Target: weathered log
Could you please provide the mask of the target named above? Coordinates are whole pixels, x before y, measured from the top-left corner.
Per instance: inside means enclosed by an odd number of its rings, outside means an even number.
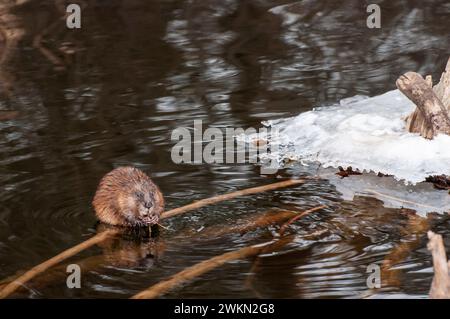
[[[408,72],[400,77],[396,83],[399,90],[408,97],[411,101],[415,103],[417,107],[413,113],[406,118],[406,127],[409,132],[418,133],[424,138],[431,139],[438,133],[450,134],[450,120],[449,116],[450,112],[450,58],[439,82],[433,89],[431,76],[427,76],[425,80],[418,74],[414,72]]]
[[[430,298],[437,299],[450,299],[450,263],[447,262],[446,251],[443,242],[442,236],[429,231],[428,234],[429,241],[427,247],[432,253],[434,272],[434,276],[429,294]]]
[[[445,71],[443,72],[439,82],[433,89],[435,93],[440,100],[446,108],[448,110],[450,110],[450,57],[447,63]]]
[[[446,108],[430,87],[422,76],[414,72],[409,72],[399,77],[396,83],[399,90],[415,103],[420,113],[412,116],[412,118],[409,122],[410,127],[407,129],[411,132],[419,132],[424,138],[432,138],[439,133],[450,134],[450,120],[448,116],[448,112]]]

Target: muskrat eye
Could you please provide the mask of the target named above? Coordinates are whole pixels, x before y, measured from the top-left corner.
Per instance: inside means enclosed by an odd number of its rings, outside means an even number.
[[[144,198],[144,194],[141,192],[135,192],[135,196],[140,200],[143,200]]]

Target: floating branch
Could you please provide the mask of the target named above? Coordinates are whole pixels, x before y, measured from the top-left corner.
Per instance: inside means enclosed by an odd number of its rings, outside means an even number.
[[[47,271],[32,279],[32,283],[31,287],[26,286],[29,289],[37,290],[42,289],[51,283],[58,282],[65,282],[67,275],[66,269],[69,264],[74,263],[80,266],[84,273],[97,268],[100,264],[105,263],[105,256],[102,254],[87,257],[81,260],[78,260],[74,262],[66,262],[58,265],[47,270]],[[4,279],[0,284],[0,290],[7,285],[15,280],[17,280],[20,275],[17,274]]]
[[[418,203],[413,201],[408,201],[410,200],[403,199],[385,194],[378,192],[372,189],[365,189],[365,193],[366,192],[370,193],[379,197],[385,198],[396,201],[401,203],[413,205],[419,207],[421,207],[434,210],[435,211],[439,211],[440,209],[436,207]]]
[[[434,276],[429,294],[430,298],[437,299],[450,299],[450,262],[447,262],[446,251],[443,242],[442,236],[429,231],[428,234],[429,241],[427,246],[428,250],[432,253],[434,272]]]
[[[266,185],[246,189],[212,197],[210,198],[200,200],[185,206],[170,210],[162,214],[161,219],[173,217],[189,211],[220,202],[242,196],[254,194],[272,190],[301,184],[305,183],[305,179],[301,179],[295,180],[291,179],[291,180],[284,181]]]
[[[34,267],[20,276],[12,282],[5,286],[0,291],[0,299],[7,297],[27,282],[51,267],[69,258],[94,245],[102,242],[118,233],[118,230],[110,230],[98,234],[91,238],[73,247],[42,263]],[[240,196],[248,195],[304,183],[305,179],[299,180],[289,180],[252,188],[246,189],[201,200],[185,206],[168,211],[162,215],[161,219],[172,217],[204,206],[213,204]]]
[[[170,290],[183,284],[203,274],[221,266],[230,261],[240,259],[256,256],[263,252],[265,253],[276,250],[284,246],[292,240],[290,237],[283,237],[282,239],[273,241],[258,245],[247,247],[220,255],[199,263],[184,270],[174,275],[168,279],[158,283],[139,293],[133,296],[132,299],[151,299],[156,298],[164,294]],[[312,212],[325,208],[327,206],[323,205],[305,211],[300,213],[288,222],[282,227],[282,231],[296,220]],[[280,236],[282,233],[280,229]]]
[[[195,236],[201,238],[217,238],[231,234],[243,234],[256,229],[259,228],[265,227],[283,222],[298,215],[300,213],[293,211],[271,211],[264,213],[257,216],[249,216],[249,220],[238,222],[228,228],[226,225],[218,225],[210,227],[201,232],[195,233]]]
[[[411,253],[415,249],[421,245],[423,236],[429,230],[430,224],[428,219],[416,215],[408,214],[408,221],[406,226],[402,232],[402,238],[399,244],[394,247],[384,259],[381,268],[381,275],[383,286],[400,286],[401,282],[401,274],[403,269],[394,268],[394,266],[399,264],[405,260]]]
[[[279,235],[282,236],[287,228],[288,227],[293,223],[299,219],[313,212],[323,209],[327,208],[327,206],[326,205],[322,205],[304,211],[298,214],[290,220],[283,225],[282,226],[279,231]]]
[[[280,237],[283,236],[286,230],[291,224],[309,214],[315,211],[323,209],[328,207],[326,205],[322,205],[304,211],[299,213],[284,224],[279,228],[278,234]],[[260,298],[262,297],[257,292],[253,287],[252,280],[256,271],[259,265],[259,259],[260,261],[259,255],[254,262],[249,273],[250,273],[245,283],[245,285],[249,288]],[[292,240],[286,241],[279,241],[277,249],[279,249],[288,244]],[[268,245],[260,254],[268,253],[272,247]],[[284,238],[293,238],[293,236],[288,236]],[[313,233],[309,235],[314,235]],[[315,233],[318,234],[318,232]]]
[[[219,225],[210,227],[199,233],[193,234],[198,238],[218,238],[232,233],[243,234],[258,228],[280,223],[299,214],[294,211],[270,211],[254,218],[254,219],[229,227],[219,226]],[[33,280],[33,288],[42,288],[50,282],[53,282],[67,276],[66,270],[67,264],[62,264],[43,274]],[[105,262],[105,258],[104,255],[97,255],[75,262],[82,268],[84,272],[88,269],[94,269],[101,263]],[[13,275],[0,282],[0,290],[11,282],[17,279],[20,275]]]
[[[184,270],[174,275],[170,278],[164,281],[160,282],[133,296],[132,299],[151,299],[156,298],[177,287],[203,274],[221,266],[230,261],[247,258],[258,255],[260,252],[275,249],[281,244],[283,245],[287,239],[286,237],[282,239],[257,245],[245,247],[235,251],[230,252],[220,255],[199,263]]]
[[[42,263],[34,267],[4,287],[0,292],[0,299],[6,298],[20,287],[33,278],[39,274],[45,271],[51,267],[76,254],[92,246],[101,242],[117,233],[117,231],[113,230],[109,230],[104,232],[100,233],[93,237],[65,251]]]

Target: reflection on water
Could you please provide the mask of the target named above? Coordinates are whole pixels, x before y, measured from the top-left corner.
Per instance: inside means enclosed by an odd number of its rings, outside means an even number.
[[[118,165],[134,165],[150,173],[165,195],[168,208],[177,207],[197,199],[241,188],[272,182],[276,178],[259,176],[259,168],[249,165],[176,165],[170,160],[171,130],[183,126],[191,127],[194,120],[201,119],[205,125],[220,127],[260,127],[260,121],[295,115],[318,105],[328,105],[357,94],[372,96],[393,89],[396,77],[409,69],[436,76],[443,67],[449,54],[448,29],[450,7],[446,1],[381,1],[382,29],[376,30],[365,28],[366,9],[358,0],[332,4],[328,1],[303,1],[293,4],[282,0],[260,1],[125,1],[88,1],[83,11],[82,29],[68,31],[63,24],[58,24],[59,12],[52,1],[29,0],[10,10],[22,40],[1,63],[0,138],[0,279],[14,275],[95,234],[95,219],[90,203],[98,182],[105,173]],[[260,227],[244,233],[226,232],[219,237],[198,236],[202,231],[222,225],[228,226],[276,209],[298,211],[321,204],[330,207],[298,221],[288,229],[294,240],[274,254],[227,264],[170,293],[165,297],[357,297],[368,293],[366,268],[371,263],[382,264],[399,242],[412,242],[411,249],[393,270],[386,270],[386,286],[372,293],[382,296],[425,296],[431,283],[431,261],[425,245],[424,229],[429,228],[448,236],[450,223],[446,216],[430,216],[425,227],[414,228],[408,213],[398,209],[384,208],[381,201],[365,197],[344,202],[334,186],[325,180],[315,180],[299,186],[238,199],[202,209],[167,221],[170,230],[163,230],[156,242],[124,236],[72,258],[84,268],[81,290],[70,290],[65,287],[64,265],[17,293],[19,297],[127,297],[191,265],[224,252],[272,239],[280,226]],[[33,44],[40,38],[41,44],[64,64],[64,68],[55,64]],[[284,178],[305,173],[294,166],[279,172]],[[0,37],[0,52],[6,52],[4,39]]]

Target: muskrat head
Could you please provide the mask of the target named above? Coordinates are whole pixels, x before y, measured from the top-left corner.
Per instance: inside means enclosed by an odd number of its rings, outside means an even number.
[[[142,189],[140,188],[134,189],[119,198],[119,204],[121,209],[128,224],[132,226],[150,226],[158,223],[164,208],[164,204],[162,195],[158,189],[152,187],[151,189],[147,188]]]

